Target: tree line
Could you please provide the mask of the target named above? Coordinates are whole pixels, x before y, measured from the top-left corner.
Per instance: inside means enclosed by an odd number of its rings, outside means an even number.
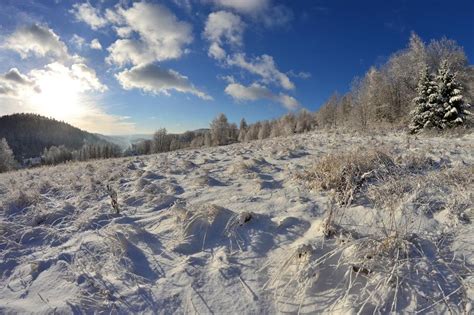
[[[366,129],[377,127],[384,128],[405,128],[413,123],[414,110],[420,103],[415,100],[419,95],[419,83],[425,73],[437,76],[441,70],[455,77],[458,93],[463,96],[465,108],[474,98],[474,68],[470,66],[463,48],[454,41],[446,38],[434,40],[427,44],[416,34],[412,32],[407,48],[396,52],[382,65],[371,67],[363,77],[354,79],[350,91],[342,96],[335,92],[320,109],[317,114],[317,122],[320,127],[336,127]],[[439,96],[437,103],[439,108],[445,106],[446,100]],[[442,125],[426,125],[427,128],[438,128]],[[441,87],[444,83],[438,80],[437,85]],[[465,121],[465,126],[473,121]]]
[[[297,113],[289,113],[277,119],[271,120],[259,121],[253,124],[248,124],[243,117],[238,127],[235,123],[230,123],[225,114],[221,113],[210,123],[209,129],[205,129],[198,131],[188,131],[182,134],[168,134],[165,128],[160,129],[155,132],[151,140],[145,140],[132,145],[124,154],[128,156],[158,153],[172,151],[187,148],[195,148],[225,145],[240,142],[245,142],[279,136],[283,136],[310,131],[316,127],[315,114],[303,109]]]

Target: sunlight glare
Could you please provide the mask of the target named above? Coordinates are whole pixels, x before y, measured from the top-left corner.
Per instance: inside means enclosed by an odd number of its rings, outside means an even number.
[[[68,73],[59,73],[48,73],[38,78],[37,83],[38,91],[30,95],[30,103],[41,113],[49,117],[53,117],[60,120],[69,120],[79,116],[84,113],[85,108],[81,95],[82,90],[80,81],[73,78]]]

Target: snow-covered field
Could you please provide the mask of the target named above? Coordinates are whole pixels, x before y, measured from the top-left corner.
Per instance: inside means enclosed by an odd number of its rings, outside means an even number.
[[[459,137],[410,137],[400,134],[370,136],[317,132],[229,146],[171,152],[164,154],[79,163],[0,174],[0,313],[139,313],[180,314],[369,313],[470,313],[474,296],[474,212],[473,205],[474,135]],[[337,167],[344,176],[344,156],[357,153],[364,163],[365,153],[375,150],[387,153],[375,157],[382,167],[364,172],[333,195],[322,182],[320,161],[324,160],[326,173]],[[115,214],[107,184],[117,193],[120,214]],[[352,201],[348,207],[336,201]],[[348,191],[349,184],[358,189]]]

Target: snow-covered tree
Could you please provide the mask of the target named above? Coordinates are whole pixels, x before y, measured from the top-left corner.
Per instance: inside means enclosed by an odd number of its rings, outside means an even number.
[[[211,134],[210,132],[206,132],[205,134],[204,132],[204,146],[210,147],[211,145],[212,147],[212,141]]]
[[[465,122],[466,116],[470,114],[467,109],[470,105],[466,103],[462,94],[462,86],[457,82],[455,73],[452,73],[448,65],[448,61],[444,60],[441,64],[436,79],[437,87],[439,98],[440,106],[438,109],[438,116],[441,122],[440,127],[443,129],[458,126]]]
[[[5,138],[0,139],[0,173],[12,170],[16,167],[16,162],[14,158],[13,152],[10,148]]]
[[[231,123],[229,126],[229,143],[234,143],[238,141],[239,133],[239,129],[238,129],[236,124],[235,123]]]
[[[240,122],[238,138],[239,143],[240,142],[244,142],[245,140],[245,136],[248,129],[248,125],[245,119],[246,118],[242,118]]]
[[[299,112],[297,116],[297,120],[295,130],[296,133],[302,133],[311,130],[312,118],[311,113],[305,109],[304,109]]]
[[[221,113],[211,122],[210,127],[212,142],[215,145],[224,145],[229,143],[230,137],[230,125],[229,125],[227,117],[222,113]]]
[[[262,122],[261,126],[258,132],[258,139],[265,139],[269,137],[271,132],[271,126],[269,122],[267,121],[263,121],[265,122]]]
[[[434,82],[427,66],[425,66],[421,71],[417,88],[417,95],[413,100],[413,109],[411,113],[411,121],[410,130],[412,133],[416,133],[425,128],[439,126],[439,121],[437,112],[440,107],[438,103],[439,99],[436,82]]]
[[[171,139],[167,136],[167,131],[165,128],[161,128],[154,133],[152,141],[152,145],[151,149],[153,153],[155,153],[166,152],[170,150]]]
[[[245,136],[245,142],[247,142],[258,139],[258,134],[261,127],[261,123],[259,122],[256,123],[251,125],[250,126]]]

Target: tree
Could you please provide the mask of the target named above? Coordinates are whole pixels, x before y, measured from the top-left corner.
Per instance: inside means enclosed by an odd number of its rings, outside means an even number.
[[[234,143],[238,141],[239,131],[236,124],[234,123],[233,123],[229,125],[229,139],[230,143]]]
[[[413,105],[414,109],[411,113],[411,121],[410,130],[412,133],[416,133],[425,128],[432,127],[438,125],[436,112],[438,105],[438,93],[436,84],[430,74],[427,66],[425,66],[421,72],[417,88],[417,96],[413,100]]]
[[[318,124],[323,127],[335,127],[336,125],[336,112],[340,99],[339,95],[335,92],[326,103],[322,106],[318,112],[317,117]]]
[[[206,132],[205,134],[204,132],[204,146],[208,147],[212,146],[212,141],[211,134],[210,132]]]
[[[464,124],[466,117],[471,113],[466,109],[471,106],[465,102],[462,93],[462,88],[456,79],[456,74],[451,72],[448,64],[448,60],[444,60],[439,69],[436,79],[439,105],[437,108],[437,112],[438,116],[441,121],[440,125],[441,129],[450,128]]]
[[[311,130],[312,126],[312,117],[310,113],[310,112],[305,109],[302,109],[298,114],[296,120],[297,120],[295,130],[296,133],[301,133],[306,132]]]
[[[222,113],[221,113],[211,122],[210,127],[211,136],[212,144],[215,145],[224,145],[229,143],[230,139],[230,125],[229,125],[227,117]]]
[[[17,164],[14,158],[13,152],[10,148],[5,138],[0,139],[0,173],[12,170],[16,168]]]
[[[167,130],[165,128],[161,128],[154,133],[152,141],[151,151],[154,153],[166,152],[170,150],[171,139],[169,138],[167,134]]]
[[[245,136],[248,129],[248,125],[245,119],[246,118],[242,118],[240,122],[238,138],[239,143],[240,142],[244,142],[245,140]]]
[[[258,132],[258,139],[265,139],[269,137],[271,132],[271,126],[269,122],[268,121],[264,121],[261,125],[261,126]]]

